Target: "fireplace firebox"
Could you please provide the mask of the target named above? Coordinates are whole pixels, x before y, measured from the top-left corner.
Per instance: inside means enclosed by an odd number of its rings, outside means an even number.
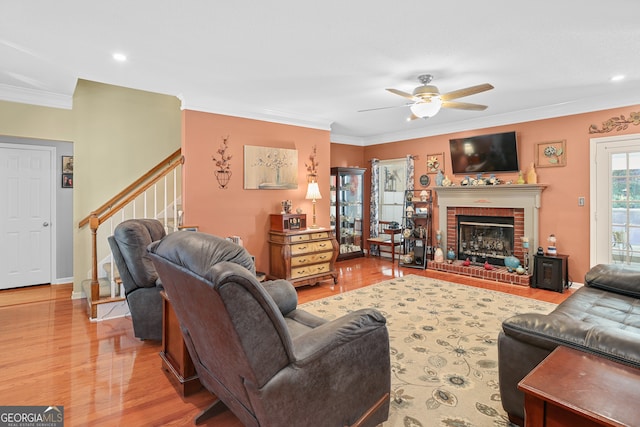
[[[494,265],[503,266],[506,257],[514,254],[514,217],[491,216],[457,215],[457,258],[461,260],[469,259],[473,264],[483,264],[487,262]]]

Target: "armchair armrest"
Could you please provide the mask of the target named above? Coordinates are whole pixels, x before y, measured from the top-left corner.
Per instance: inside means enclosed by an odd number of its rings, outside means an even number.
[[[369,308],[365,308],[347,314],[334,320],[321,325],[293,340],[293,347],[295,359],[294,364],[300,367],[310,363],[346,343],[353,342],[378,329],[385,328],[386,320],[379,311]],[[371,343],[363,339],[362,344],[354,344],[361,345],[363,349],[353,349],[354,352],[367,351],[366,347]]]
[[[559,345],[576,348],[627,364],[638,367],[640,366],[640,348],[637,344],[638,335],[633,331],[622,329],[613,328],[606,324],[592,323],[572,319],[566,316],[550,314],[550,315],[528,313],[515,316],[505,320],[502,325],[504,334],[522,342],[541,349],[551,351]]]
[[[608,291],[629,296],[636,298],[640,298],[640,271],[628,266],[599,264],[590,269],[585,276],[585,285],[591,287],[597,288]]]
[[[293,285],[288,281],[281,279],[276,279],[278,280],[267,281],[262,284],[264,288],[274,301],[278,307],[283,316],[285,316],[297,308],[298,300],[298,295]]]

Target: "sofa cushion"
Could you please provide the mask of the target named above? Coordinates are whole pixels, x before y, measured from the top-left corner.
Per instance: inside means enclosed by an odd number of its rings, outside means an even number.
[[[593,267],[585,276],[585,285],[591,287],[597,288],[626,295],[636,298],[640,298],[640,270],[627,265],[610,265],[600,264]]]

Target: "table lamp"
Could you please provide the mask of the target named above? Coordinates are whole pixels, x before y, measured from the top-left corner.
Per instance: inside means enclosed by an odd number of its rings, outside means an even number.
[[[307,191],[305,199],[312,200],[313,210],[313,216],[312,214],[313,221],[312,225],[308,228],[320,228],[316,223],[316,200],[322,198],[319,190],[319,186],[317,182],[309,182]]]

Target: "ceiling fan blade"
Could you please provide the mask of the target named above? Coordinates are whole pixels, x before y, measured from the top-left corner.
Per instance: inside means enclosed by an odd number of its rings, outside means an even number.
[[[383,107],[379,107],[375,108],[358,110],[357,112],[364,112],[380,110],[397,108],[402,107],[406,107],[412,104],[403,104],[401,105],[391,106]]]
[[[450,101],[442,101],[442,108],[450,108],[468,110],[483,111],[488,107],[485,105],[475,104],[462,102]]]
[[[484,84],[478,85],[458,90],[446,93],[441,95],[441,99],[444,101],[448,101],[459,98],[468,96],[490,90],[494,88],[491,84],[486,83]]]
[[[395,89],[389,88],[386,89],[386,90],[394,94],[413,100],[415,100],[415,98],[412,94]]]

